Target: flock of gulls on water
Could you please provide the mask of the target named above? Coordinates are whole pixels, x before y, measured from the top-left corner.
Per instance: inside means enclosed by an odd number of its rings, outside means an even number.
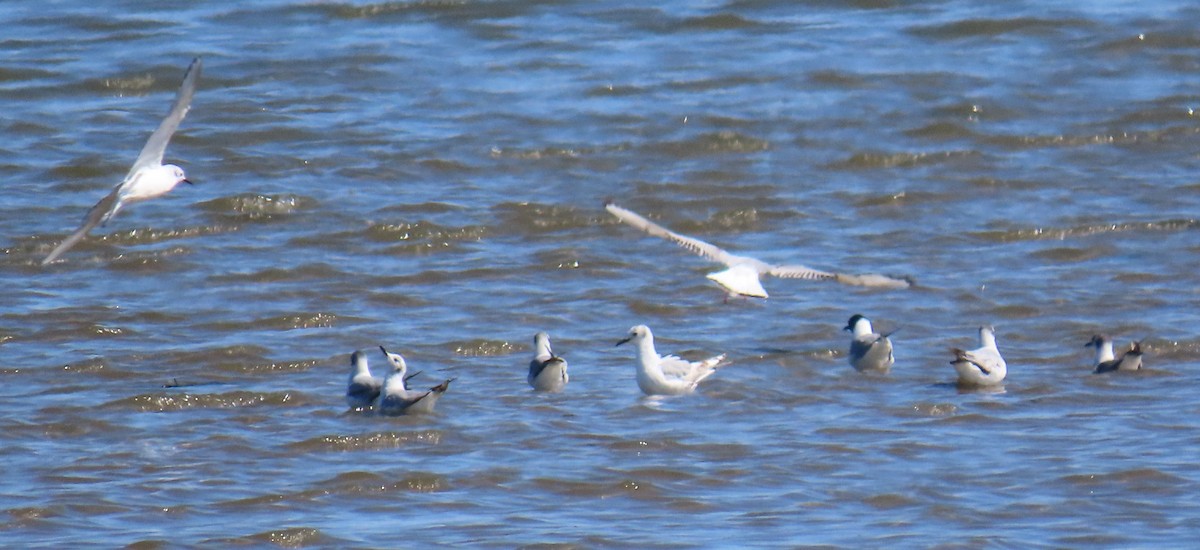
[[[41,263],[45,266],[59,258],[97,226],[105,224],[125,206],[161,196],[183,183],[191,183],[179,166],[162,164],[165,149],[189,109],[202,70],[201,58],[195,58],[188,68],[170,110],[144,146],[124,180],[89,210],[80,227],[52,250]],[[671,231],[632,211],[608,202],[604,208],[619,220],[651,235],[664,238],[709,260],[723,264],[726,269],[706,275],[726,292],[728,297],[768,298],[761,276],[834,281],[850,285],[892,289],[910,288],[912,278],[878,274],[847,274],[822,271],[799,265],[772,265],[751,257],[735,255],[707,242]],[[352,409],[372,410],[383,415],[430,414],[455,377],[423,391],[410,390],[407,382],[421,372],[409,374],[404,357],[379,348],[392,370],[383,378],[372,376],[365,351],[353,351],[346,400]],[[721,366],[724,354],[700,361],[688,361],[672,355],[658,355],[650,327],[637,324],[617,346],[630,342],[636,350],[637,385],[646,395],[680,395],[690,393]],[[985,325],[979,329],[980,346],[974,350],[951,349],[960,386],[996,386],[1006,378],[1007,366],[997,347],[994,329]],[[853,315],[844,330],[853,332],[848,355],[850,366],[861,372],[888,373],[894,361],[891,333],[876,333],[868,317]],[[553,353],[547,332],[538,332],[534,338],[534,357],[530,360],[527,381],[536,391],[561,392],[568,382],[567,361]],[[1111,337],[1096,334],[1086,345],[1096,348],[1096,373],[1140,370],[1143,353],[1139,342],[1132,342],[1130,349],[1117,359]]]

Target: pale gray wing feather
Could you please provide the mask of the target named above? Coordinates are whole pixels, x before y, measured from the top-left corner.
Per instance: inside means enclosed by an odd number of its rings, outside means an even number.
[[[131,176],[143,167],[161,165],[165,150],[171,138],[188,112],[202,69],[202,60],[198,57],[193,59],[186,72],[182,84],[177,93],[176,98],[167,115],[147,141],[133,165],[127,178]]]
[[[119,192],[121,185],[116,185],[114,189],[91,208],[85,216],[83,224],[52,251],[40,264],[45,265],[54,261],[76,244],[94,228],[111,217],[118,207],[119,203]]]
[[[698,239],[678,234],[652,222],[636,213],[608,202],[605,207],[609,212],[625,223],[652,235],[669,240],[688,250],[711,260],[731,266],[737,263],[743,263],[752,259],[733,255],[716,246]]]
[[[773,276],[783,278],[791,278],[813,280],[827,280],[839,278],[837,274],[822,271],[799,265],[792,265],[788,266],[771,266],[766,273]]]

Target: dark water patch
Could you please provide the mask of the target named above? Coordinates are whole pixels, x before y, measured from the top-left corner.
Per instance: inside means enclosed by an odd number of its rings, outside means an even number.
[[[922,167],[956,161],[974,159],[982,157],[982,152],[971,150],[959,150],[957,151],[947,151],[912,153],[899,153],[865,152],[856,153],[845,159],[828,164],[826,168],[834,170],[861,170]]]
[[[102,404],[101,408],[113,410],[132,410],[140,412],[157,412],[178,411],[194,409],[214,409],[260,407],[293,407],[310,405],[314,403],[298,392],[263,392],[236,391],[218,394],[166,393],[143,394],[115,400]]]
[[[411,241],[421,243],[422,247],[440,248],[459,242],[480,241],[487,233],[487,228],[483,226],[446,227],[427,221],[417,221],[413,222],[379,223],[372,222],[363,232],[363,236],[372,242],[389,243]]]
[[[658,500],[662,498],[662,491],[649,482],[641,482],[629,479],[596,482],[554,478],[539,477],[532,480],[532,484],[537,490],[570,497],[600,499],[619,497],[628,497],[638,499]]]
[[[551,270],[574,270],[585,266],[590,269],[601,267],[614,267],[610,264],[588,261],[592,258],[586,251],[575,248],[564,248],[538,252],[534,254],[536,267]]]
[[[1153,468],[1137,468],[1114,471],[1108,473],[1076,474],[1060,477],[1059,481],[1085,491],[1087,495],[1098,497],[1097,493],[1119,495],[1131,494],[1144,495],[1175,495],[1189,492],[1188,487],[1194,485],[1185,479]]]
[[[473,339],[471,340],[446,342],[445,347],[452,350],[456,355],[472,357],[488,357],[508,355],[528,348],[524,345],[511,343],[506,341],[483,339]]]
[[[1093,23],[1085,19],[1052,19],[1028,17],[1014,17],[1003,19],[969,19],[940,24],[909,27],[908,32],[916,36],[938,40],[954,40],[966,38],[989,37],[1010,34],[1020,34],[1036,36],[1049,36],[1070,29],[1088,29],[1094,27]]]
[[[645,147],[648,153],[665,155],[670,157],[683,158],[702,156],[728,154],[746,154],[766,151],[770,149],[770,141],[746,135],[733,131],[726,130],[713,133],[704,133],[685,140],[650,143]]]
[[[939,121],[928,124],[919,128],[904,131],[904,135],[914,138],[938,141],[956,140],[973,138],[976,134],[973,130],[964,125],[952,122]]]
[[[502,222],[497,232],[524,234],[537,234],[558,232],[571,229],[579,229],[593,225],[598,217],[597,212],[582,212],[576,207],[523,202],[503,202],[492,207],[492,211]]]
[[[1110,246],[1099,245],[1084,248],[1072,247],[1057,247],[1035,251],[1029,255],[1043,261],[1057,263],[1066,263],[1081,262],[1108,256],[1114,253],[1115,249]]]
[[[322,262],[291,267],[286,269],[273,267],[249,273],[223,273],[210,276],[209,281],[215,284],[226,283],[259,283],[312,282],[338,280],[347,277],[347,273],[327,263]]]
[[[225,538],[202,541],[203,545],[228,546],[256,545],[266,543],[277,547],[285,548],[326,547],[339,546],[347,542],[340,539],[328,536],[318,529],[307,527],[289,527],[266,531],[240,538]]]
[[[958,406],[952,403],[943,403],[919,402],[914,404],[907,410],[908,414],[917,417],[940,417],[958,414]]]
[[[63,76],[59,73],[50,71],[42,68],[14,67],[0,67],[0,83],[18,82],[57,78]],[[15,123],[11,126],[14,126],[21,123]]]
[[[394,449],[416,445],[439,445],[443,435],[441,431],[435,430],[422,430],[407,432],[382,432],[360,435],[328,435],[320,436],[287,445],[289,449],[298,452],[326,452],[369,451]]]
[[[906,190],[895,193],[869,194],[865,196],[861,193],[843,194],[845,198],[853,203],[855,207],[864,208],[895,207],[909,207],[917,205],[944,203],[957,200],[957,195],[945,193]]]
[[[605,97],[624,98],[652,93],[652,89],[641,86],[626,84],[607,84],[603,85],[590,87],[584,91],[583,96],[587,98],[601,98]]]
[[[864,75],[833,69],[822,69],[810,72],[807,76],[807,82],[815,86],[825,86],[837,88],[852,89],[860,89],[870,87],[874,85],[873,80]]]
[[[679,91],[700,93],[731,89],[741,86],[750,86],[767,84],[775,80],[762,76],[738,75],[718,77],[695,80],[672,81],[665,84],[666,87]],[[745,120],[739,121],[726,116],[710,115],[703,115],[695,119],[695,122],[717,126],[732,126],[745,128],[754,125]],[[754,147],[753,143],[748,142],[743,146],[738,146],[733,152],[742,152],[760,149],[747,147]],[[728,139],[728,137],[715,134],[709,134],[720,139]],[[685,116],[684,123],[693,120]],[[763,151],[769,145],[764,140]],[[729,137],[739,137],[739,139],[746,139],[735,134]]]
[[[761,26],[761,23],[748,19],[736,14],[730,13],[720,13],[698,17],[691,17],[683,19],[680,23],[681,30],[699,30],[703,31],[718,30],[729,30],[752,29]]]
[[[283,194],[271,195],[244,193],[235,196],[219,198],[200,203],[200,207],[209,212],[223,217],[240,221],[255,221],[270,220],[289,215],[301,211],[315,209],[319,204],[318,200],[312,198],[293,194]]]

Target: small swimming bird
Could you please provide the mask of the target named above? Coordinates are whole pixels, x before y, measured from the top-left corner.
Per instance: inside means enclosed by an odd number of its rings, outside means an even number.
[[[351,366],[346,397],[348,405],[352,408],[363,408],[370,407],[378,397],[383,383],[383,379],[374,377],[370,373],[367,355],[358,349],[351,354],[350,362]]]
[[[1143,354],[1139,341],[1131,342],[1131,349],[1123,354],[1119,360],[1115,358],[1112,339],[1108,335],[1102,334],[1096,334],[1084,347],[1095,347],[1097,352],[1095,373],[1104,373],[1118,371],[1130,371],[1139,370],[1143,363]]]
[[[700,382],[714,373],[721,361],[726,357],[722,354],[699,362],[691,362],[672,355],[660,356],[655,350],[653,336],[649,328],[643,324],[630,328],[628,337],[618,342],[617,346],[632,341],[636,347],[637,355],[637,382],[640,389],[647,395],[678,395],[692,393]]]
[[[861,372],[875,372],[887,374],[894,363],[893,346],[889,338],[894,331],[884,334],[874,333],[870,320],[861,314],[854,314],[849,320],[844,330],[853,332],[849,353],[849,362],[857,370]]]
[[[538,332],[534,338],[535,355],[530,362],[527,382],[537,391],[560,392],[568,382],[567,361],[561,357],[554,355],[551,349],[548,334],[544,332]]]
[[[980,386],[995,385],[1001,383],[1006,376],[1007,370],[1006,363],[997,348],[994,329],[989,326],[981,326],[979,330],[980,347],[974,350],[966,351],[956,348],[951,350],[957,358],[951,362],[958,374],[958,384],[966,386]]]
[[[447,391],[450,384],[456,378],[451,378],[423,393],[411,392],[406,388],[405,377],[407,369],[405,361],[399,354],[388,353],[389,359],[396,358],[393,362],[393,370],[386,378],[381,389],[377,411],[381,414],[391,416],[432,413],[439,398]]]
[[[900,278],[877,274],[854,275],[820,271],[802,265],[780,266],[771,265],[754,258],[734,255],[716,246],[701,240],[675,233],[631,211],[609,202],[605,206],[606,210],[623,222],[649,234],[669,240],[688,250],[710,260],[725,264],[727,270],[711,273],[706,276],[726,290],[730,297],[743,296],[763,298],[769,297],[760,281],[760,276],[767,275],[783,278],[794,278],[814,280],[831,280],[851,285],[899,289],[911,287],[912,282],[908,277]]]
[[[201,73],[202,61],[196,57],[189,66],[171,109],[146,143],[123,181],[114,187],[112,191],[89,210],[81,226],[61,243],[42,261],[42,265],[49,264],[66,252],[98,225],[105,224],[125,206],[164,195],[181,183],[191,184],[180,167],[171,164],[161,165],[165,150],[169,141],[188,111]]]

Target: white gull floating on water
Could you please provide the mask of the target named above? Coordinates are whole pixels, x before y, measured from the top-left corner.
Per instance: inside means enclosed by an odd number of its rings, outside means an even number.
[[[423,393],[408,391],[406,380],[407,366],[402,356],[384,351],[393,367],[393,371],[386,378],[381,389],[377,410],[379,414],[391,416],[432,413],[439,398],[447,391],[450,384],[456,378],[451,378]]]
[[[1006,376],[1007,369],[1006,363],[997,348],[994,329],[989,326],[979,327],[979,338],[981,346],[975,350],[966,351],[956,348],[951,348],[956,358],[951,362],[958,374],[958,381],[960,385],[969,386],[987,386],[1000,384]]]
[[[1123,354],[1120,359],[1115,358],[1112,339],[1104,334],[1096,334],[1084,347],[1096,347],[1096,364],[1095,373],[1104,373],[1118,371],[1132,371],[1139,370],[1144,362],[1140,342],[1136,341],[1131,343],[1131,349]]]
[[[887,374],[894,362],[893,346],[889,338],[894,331],[884,334],[874,332],[871,321],[863,315],[857,314],[850,318],[844,330],[852,331],[851,344],[848,357],[851,365],[860,372],[875,372]]]
[[[540,391],[557,392],[562,391],[569,379],[566,360],[553,354],[550,344],[548,333],[539,331],[534,338],[535,354],[529,365],[529,370],[526,381],[536,390]]]
[[[43,266],[54,261],[85,237],[97,225],[105,224],[126,205],[151,199],[164,195],[181,183],[191,183],[180,167],[170,164],[161,164],[168,143],[188,111],[201,73],[202,63],[200,58],[195,58],[188,68],[170,111],[148,140],[123,181],[89,210],[82,225],[53,250],[42,262]]]
[[[714,373],[721,361],[726,357],[722,354],[699,362],[691,362],[672,355],[660,356],[655,349],[653,335],[646,325],[638,325],[631,328],[628,337],[618,342],[617,346],[632,341],[636,347],[637,357],[637,382],[640,389],[647,395],[678,395],[692,393],[700,382]]]
[[[820,271],[801,265],[775,266],[751,257],[735,255],[707,242],[670,231],[629,210],[608,202],[605,206],[606,210],[623,222],[652,235],[672,241],[684,248],[706,258],[726,265],[728,269],[706,275],[733,296],[743,296],[763,298],[769,297],[760,281],[760,276],[767,275],[783,278],[794,278],[814,280],[831,280],[850,285],[896,289],[909,288],[913,282],[909,279],[877,274],[846,274]]]

